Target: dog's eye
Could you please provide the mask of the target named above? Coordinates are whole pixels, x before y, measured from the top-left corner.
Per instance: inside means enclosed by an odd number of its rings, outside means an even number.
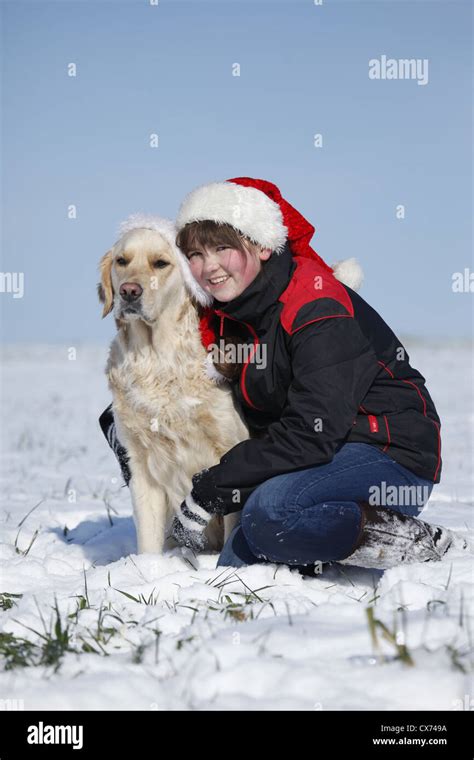
[[[153,262],[153,267],[156,268],[163,268],[169,265],[169,262],[162,260],[157,260]]]
[[[117,265],[122,266],[126,266],[127,264],[127,260],[123,257],[118,257],[116,260]]]

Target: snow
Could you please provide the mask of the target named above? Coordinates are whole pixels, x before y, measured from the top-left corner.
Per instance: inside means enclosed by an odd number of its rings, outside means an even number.
[[[469,670],[473,591],[472,556],[457,557],[434,564],[415,564],[381,572],[334,565],[317,577],[302,577],[297,570],[269,563],[241,568],[216,568],[217,554],[192,555],[188,550],[175,549],[164,556],[138,555],[128,489],[123,486],[118,465],[96,421],[110,399],[103,370],[108,349],[96,346],[15,346],[4,347],[2,377],[2,484],[0,564],[1,592],[23,595],[0,614],[1,631],[41,644],[40,634],[51,627],[56,602],[63,625],[70,624],[71,648],[57,663],[10,668],[3,673],[2,699],[21,699],[25,709],[143,710],[182,709],[403,710],[458,709],[472,693]],[[472,534],[472,376],[472,346],[463,343],[438,345],[405,340],[412,364],[423,374],[442,420],[443,475],[424,511],[424,519]],[[406,644],[413,666],[398,659],[396,646],[378,631],[379,650],[373,648],[367,616],[368,606],[394,635],[398,645]],[[80,651],[86,641],[94,651]]]

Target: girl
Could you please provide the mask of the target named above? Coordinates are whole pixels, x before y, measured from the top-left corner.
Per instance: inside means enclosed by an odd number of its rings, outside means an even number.
[[[281,195],[277,187],[268,181],[243,177],[199,187],[185,198],[177,217],[177,245],[187,258],[198,289],[208,306],[201,321],[203,338],[219,360],[216,367],[229,381],[252,436],[234,447],[216,465],[193,476],[193,487],[172,527],[176,540],[197,550],[203,547],[203,530],[212,515],[242,510],[241,519],[223,549],[217,565],[238,566],[266,561],[302,566],[331,561],[383,569],[401,563],[441,559],[449,549],[466,549],[468,543],[448,530],[416,519],[441,475],[440,421],[422,375],[410,365],[406,350],[378,313],[350,288],[335,279],[332,269],[308,246],[315,229]]]

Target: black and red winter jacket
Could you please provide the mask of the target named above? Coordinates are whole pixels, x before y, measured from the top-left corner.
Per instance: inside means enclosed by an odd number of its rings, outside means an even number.
[[[329,462],[345,442],[360,442],[373,445],[422,478],[439,483],[441,470],[440,421],[422,375],[410,365],[408,355],[400,341],[376,311],[355,292],[337,280],[332,273],[310,257],[293,255],[288,243],[281,254],[273,253],[252,283],[236,298],[226,304],[215,300],[207,315],[206,326],[211,329],[215,339],[238,333],[239,340],[254,345],[254,357],[266,356],[259,344],[265,345],[267,365],[253,360],[251,352],[237,380],[231,381],[233,395],[253,436],[235,446],[221,458],[218,464],[193,476],[192,497],[206,509],[223,514],[241,509],[254,489],[270,477]]]

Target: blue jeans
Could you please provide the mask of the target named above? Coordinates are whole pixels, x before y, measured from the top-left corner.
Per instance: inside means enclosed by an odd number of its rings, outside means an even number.
[[[387,508],[414,516],[418,515],[431,494],[433,482],[417,476],[372,445],[361,443],[348,443],[339,448],[331,462],[271,478],[255,489],[243,507],[240,523],[233,530],[222,550],[217,565],[237,567],[266,561],[295,565],[308,565],[316,562],[335,561],[347,558],[354,549],[360,535],[362,515],[358,502],[367,501],[385,506],[383,494],[393,493],[388,487],[412,486],[402,490],[412,498],[403,497],[398,500],[406,503],[399,506],[385,498]],[[383,498],[375,501],[373,487],[386,488],[377,494]]]

